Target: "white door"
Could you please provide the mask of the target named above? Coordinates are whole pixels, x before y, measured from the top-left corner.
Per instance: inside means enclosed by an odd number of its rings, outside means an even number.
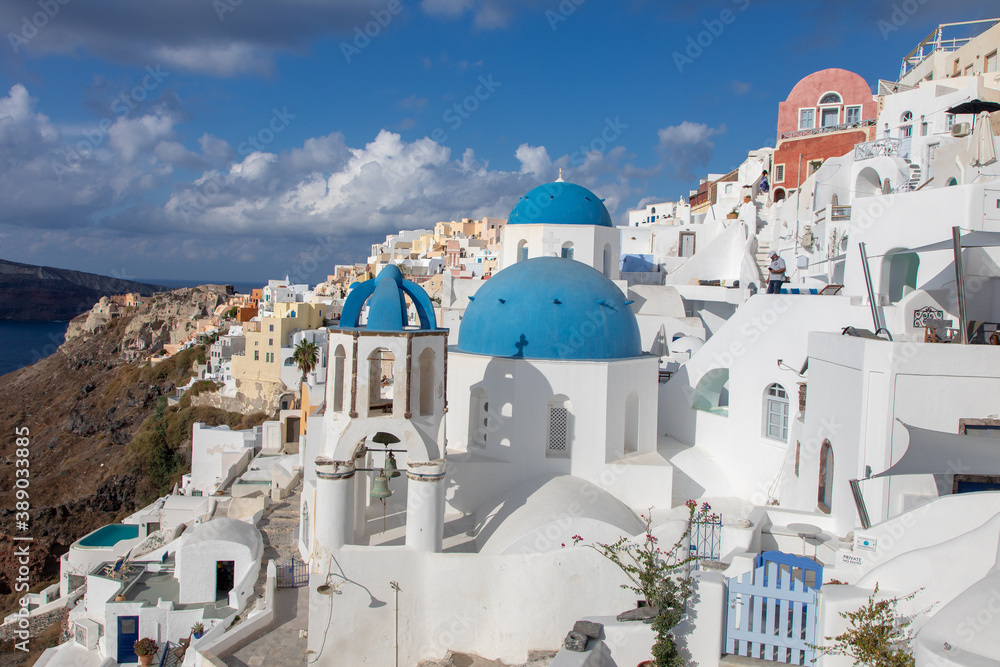
[[[680,233],[680,257],[692,257],[695,251],[695,233]]]

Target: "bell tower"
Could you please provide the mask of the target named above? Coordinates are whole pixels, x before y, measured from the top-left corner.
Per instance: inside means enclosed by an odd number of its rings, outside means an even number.
[[[347,296],[339,326],[330,329],[324,451],[316,457],[315,530],[314,557],[351,543],[369,543],[388,531],[402,531],[405,522],[405,545],[427,551],[442,550],[445,480],[445,414],[447,410],[447,329],[438,329],[432,303],[420,285],[405,279],[397,267],[389,264],[375,279],[357,284]]]

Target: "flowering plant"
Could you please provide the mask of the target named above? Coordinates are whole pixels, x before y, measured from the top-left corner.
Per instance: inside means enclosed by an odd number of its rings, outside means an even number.
[[[134,644],[134,650],[137,656],[154,655],[157,651],[159,647],[156,641],[151,638],[147,637],[137,640]]]
[[[710,516],[711,506],[704,502],[700,508],[695,500],[688,500],[685,504],[690,512],[686,529],[673,545],[668,549],[658,546],[658,538],[652,534],[651,526],[652,522],[651,512],[641,516],[645,524],[645,538],[636,542],[624,537],[611,544],[596,544],[588,545],[620,568],[628,578],[630,583],[622,584],[622,588],[633,591],[642,596],[648,605],[657,609],[658,613],[652,625],[658,639],[652,648],[656,667],[683,667],[683,659],[678,652],[670,631],[680,622],[682,611],[692,592],[687,566],[698,558],[685,549],[684,544],[690,534],[692,523],[706,520]]]

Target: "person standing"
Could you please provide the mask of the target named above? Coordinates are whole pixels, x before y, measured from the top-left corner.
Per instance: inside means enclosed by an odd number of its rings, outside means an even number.
[[[772,251],[770,255],[771,262],[768,268],[769,274],[769,281],[767,291],[768,294],[780,294],[782,285],[785,281],[786,267],[784,260],[780,258],[777,252]]]

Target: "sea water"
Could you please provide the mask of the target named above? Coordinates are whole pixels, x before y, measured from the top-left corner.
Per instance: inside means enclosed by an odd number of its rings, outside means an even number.
[[[35,362],[56,352],[57,347],[63,343],[68,326],[68,321],[49,322],[0,321],[0,375],[12,372]]]

